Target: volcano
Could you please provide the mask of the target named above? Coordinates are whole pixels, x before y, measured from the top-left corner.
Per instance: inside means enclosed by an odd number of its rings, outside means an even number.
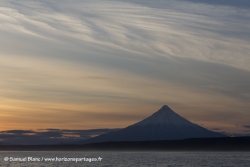
[[[206,129],[202,127],[187,120],[176,113],[172,110],[165,104],[161,109],[145,119],[139,122],[120,130],[101,135],[96,137],[79,142],[76,144],[81,144],[94,143],[112,141],[140,141],[161,140],[178,140],[190,138],[207,138],[222,137],[226,137],[225,135],[215,132]]]

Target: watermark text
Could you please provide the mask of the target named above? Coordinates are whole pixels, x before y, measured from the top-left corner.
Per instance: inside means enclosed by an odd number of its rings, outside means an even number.
[[[98,162],[102,161],[102,159],[101,157],[93,158],[86,157],[74,158],[70,157],[72,158],[64,157],[6,157],[5,156],[4,161],[15,162],[77,162],[75,163],[80,162]]]

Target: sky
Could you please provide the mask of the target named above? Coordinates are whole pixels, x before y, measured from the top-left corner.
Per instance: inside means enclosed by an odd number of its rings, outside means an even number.
[[[250,2],[246,0],[233,1],[229,0],[208,1],[202,0],[75,0],[68,1],[32,0],[17,1],[13,0],[0,0],[0,131],[7,134],[21,130],[24,134],[28,129],[31,134],[43,129],[65,130],[87,130],[104,129],[122,128],[135,123],[149,116],[166,104],[177,113],[189,120],[208,129],[229,134],[250,135],[250,21]]]

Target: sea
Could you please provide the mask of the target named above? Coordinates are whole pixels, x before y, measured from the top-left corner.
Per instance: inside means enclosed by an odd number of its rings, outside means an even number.
[[[106,152],[98,152],[64,151],[41,151],[37,152],[33,151],[32,152],[26,151],[19,152],[11,151],[0,151],[0,166],[7,167],[45,167],[49,166],[54,167],[94,167],[98,166],[109,167],[250,167],[250,152]]]

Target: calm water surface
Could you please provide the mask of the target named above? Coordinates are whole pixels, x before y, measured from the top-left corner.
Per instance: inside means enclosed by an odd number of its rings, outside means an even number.
[[[146,167],[151,167],[155,166],[164,167],[204,167],[250,167],[250,152],[48,152],[0,152],[0,166],[7,167],[30,167],[55,166],[62,167],[81,166],[90,167],[94,166],[117,167],[124,167],[122,166],[133,167],[139,166]]]

